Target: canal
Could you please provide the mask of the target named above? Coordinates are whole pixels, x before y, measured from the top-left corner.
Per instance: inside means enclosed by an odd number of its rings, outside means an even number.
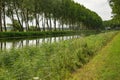
[[[21,48],[27,46],[36,46],[40,45],[44,43],[51,43],[58,42],[66,40],[80,38],[80,35],[74,35],[70,36],[66,36],[52,37],[47,37],[37,38],[33,38],[29,39],[31,38],[25,38],[27,39],[23,38],[25,39],[19,38],[14,38],[4,39],[0,39],[0,50],[6,50],[15,48],[16,49]]]

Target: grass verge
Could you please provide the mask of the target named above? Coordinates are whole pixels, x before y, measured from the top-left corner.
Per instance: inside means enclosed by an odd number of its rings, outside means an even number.
[[[95,31],[96,30],[82,30],[80,31],[53,31],[39,32],[40,31],[32,32],[0,32],[0,38],[4,38],[2,39],[7,38],[19,38],[23,37],[24,38],[29,37],[27,38],[31,37],[29,38],[34,37],[38,37],[51,36],[58,36],[69,35],[80,34],[78,35],[82,34],[89,35],[97,33],[100,33]]]
[[[120,78],[120,68],[119,70],[120,66],[120,33],[116,36],[115,36],[113,40],[100,51],[99,50],[98,55],[95,56],[92,61],[91,61],[86,65],[82,68],[80,69],[75,73],[74,73],[72,78],[68,80],[119,80]]]

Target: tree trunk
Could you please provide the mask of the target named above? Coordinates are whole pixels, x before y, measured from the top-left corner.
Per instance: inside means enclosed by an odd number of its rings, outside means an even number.
[[[17,7],[14,2],[15,11],[17,16],[17,18],[21,28],[21,31],[25,31],[24,30],[22,25],[18,14],[19,14],[18,11],[19,10],[15,7]]]
[[[64,27],[63,21],[62,19],[62,32],[64,29],[63,25]]]
[[[52,31],[52,25],[51,14],[49,12],[49,15],[50,19],[49,17],[50,24],[50,31]]]
[[[11,11],[11,18],[13,27],[13,31],[15,31],[14,24],[14,14],[12,10]],[[11,9],[12,9],[12,8],[11,7]]]
[[[5,2],[3,5],[3,21],[5,33],[7,31],[6,24],[6,20],[5,15],[6,17],[5,8]]]
[[[23,32],[24,30],[24,16],[21,10],[21,23],[23,27]]]
[[[2,15],[0,10],[0,32],[2,32],[3,31],[2,26]]]
[[[42,14],[42,26],[44,32],[45,30],[45,23],[44,14]]]
[[[46,18],[47,27],[47,31],[51,30],[49,28],[48,18]]]
[[[56,19],[54,19],[54,31],[56,31]]]
[[[28,10],[24,10],[22,11],[25,23],[26,31],[29,31],[29,27],[28,20]]]
[[[26,23],[28,31],[29,31],[29,15],[28,17],[29,14],[27,9],[26,11]]]
[[[2,32],[3,31],[2,26],[2,0],[0,0],[0,32]]]
[[[41,31],[39,24],[39,14],[38,16],[36,12],[35,14],[35,18],[36,22],[36,31],[37,29]]]
[[[59,32],[61,30],[60,27],[61,29],[61,24],[59,22],[58,26]]]
[[[37,17],[37,13],[34,13],[35,17],[36,25],[35,27],[37,31],[38,28],[38,24]]]
[[[50,31],[52,31],[52,22],[50,17]]]

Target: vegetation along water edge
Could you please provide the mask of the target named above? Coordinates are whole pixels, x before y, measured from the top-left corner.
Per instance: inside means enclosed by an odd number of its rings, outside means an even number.
[[[69,40],[60,42],[59,43],[45,44],[38,46],[25,47],[21,49],[12,49],[8,51],[1,51],[0,54],[0,80],[30,80],[34,78],[32,77],[38,77],[42,80],[62,80],[68,77],[73,72],[77,69],[81,67],[85,64],[89,62],[89,61],[96,53],[96,51],[100,50],[106,43],[108,41],[118,32],[116,31],[111,31],[113,32],[109,32],[92,35],[86,37],[82,37],[78,39]]]
[[[0,32],[0,39],[11,38],[25,38],[23,37],[27,38],[36,37],[41,37],[54,36],[59,36],[72,35],[78,35],[76,34],[81,35],[79,34],[89,35],[93,34],[100,33],[100,31],[92,30],[82,30],[80,31],[50,31],[42,32],[36,31],[38,32],[33,31],[27,32]]]
[[[111,40],[108,44],[99,51],[97,52],[98,54],[87,64],[81,68],[76,71],[69,80],[119,80],[120,78],[120,73],[119,75],[120,69],[119,71],[120,65],[120,58],[119,60],[120,56],[120,32],[112,39]]]

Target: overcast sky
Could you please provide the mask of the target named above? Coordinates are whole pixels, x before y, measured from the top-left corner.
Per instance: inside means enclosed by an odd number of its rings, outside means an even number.
[[[108,20],[111,19],[112,14],[111,13],[112,10],[111,9],[109,5],[108,0],[74,0],[74,1],[79,3],[92,10],[93,11],[94,11],[100,16],[102,16],[100,17],[104,20]]]

